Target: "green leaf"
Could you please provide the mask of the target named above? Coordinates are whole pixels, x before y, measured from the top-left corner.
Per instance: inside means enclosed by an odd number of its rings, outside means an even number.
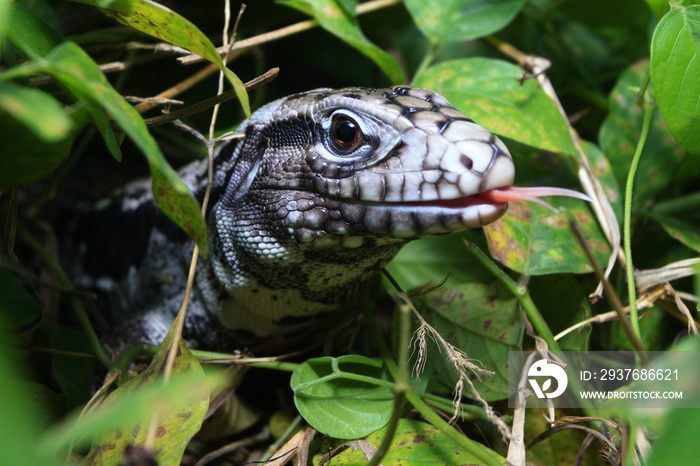
[[[142,118],[109,83],[97,65],[82,49],[72,42],[65,42],[55,49],[46,57],[50,66],[45,70],[83,101],[90,104],[93,116],[104,125],[110,126],[96,106],[106,110],[146,156],[153,180],[153,190],[155,201],[159,208],[182,228],[199,246],[204,256],[207,252],[207,239],[206,226],[200,212],[199,204],[181,179],[164,158],[157,144],[149,132]],[[111,135],[111,130],[106,132]]]
[[[409,242],[389,264],[386,268],[395,280],[401,285],[402,289],[408,290],[429,284],[436,285],[449,277],[448,283],[483,282],[491,279],[487,270],[481,266],[479,261],[465,250],[465,239],[471,242],[483,243],[483,236],[477,232],[466,232],[466,233],[424,238],[418,241]]]
[[[36,296],[30,293],[25,286],[14,274],[7,270],[0,268],[0,322],[3,326],[0,330],[11,329],[15,331],[25,329],[35,325],[42,319],[43,313],[41,306]]]
[[[405,0],[405,4],[419,29],[431,42],[438,43],[446,41],[467,41],[488,35],[500,30],[510,23],[525,4],[525,0],[448,0],[437,2],[430,0]]]
[[[186,376],[199,378],[199,384],[193,384],[194,380],[190,379],[187,396],[166,406],[156,403],[153,408],[141,412],[143,418],[129,425],[124,425],[94,440],[90,451],[84,461],[85,464],[115,465],[123,464],[125,448],[131,445],[142,446],[146,440],[150,425],[154,420],[158,423],[156,439],[153,448],[156,462],[160,465],[180,465],[184,451],[189,441],[199,430],[209,407],[209,386],[205,382],[204,373],[198,361],[192,355],[184,343],[180,341],[178,355],[175,360],[173,371],[173,381]],[[152,387],[162,388],[163,381],[161,376],[173,338],[173,326],[161,344],[153,360],[143,372],[114,391],[103,404],[107,407],[118,406],[125,401]]]
[[[467,116],[486,128],[500,135],[537,148],[575,156],[577,152],[571,140],[567,124],[555,104],[544,92],[535,80],[529,79],[520,84],[519,79],[522,75],[522,70],[516,66],[503,61],[483,58],[471,58],[444,62],[429,68],[415,79],[414,85],[432,89],[440,93]]]
[[[225,66],[215,47],[204,33],[188,20],[164,6],[149,0],[115,0],[111,1],[97,0],[72,0],[98,7],[108,16],[117,21],[151,36],[177,46],[181,47],[199,55],[213,63],[222,71],[233,87],[247,117],[251,115],[249,100],[245,87],[240,78]]]
[[[4,415],[0,416],[0,463],[15,466],[58,465],[58,461],[52,460],[50,455],[44,454],[36,448],[37,439],[42,435],[39,423],[38,405],[31,399],[25,383],[20,381],[20,372],[16,366],[21,359],[15,348],[7,344],[13,340],[5,332],[0,330],[0,388],[0,412]],[[6,323],[0,323],[0,328],[5,328]]]
[[[643,112],[636,100],[637,94],[647,72],[647,61],[640,61],[630,67],[621,74],[609,97],[610,112],[600,129],[599,138],[600,147],[610,161],[620,186],[625,186],[631,163],[640,135],[643,116]],[[672,138],[661,116],[656,112],[653,117],[650,130],[638,168],[633,196],[633,211],[639,211],[650,200],[667,187],[675,172],[684,157],[685,153]]]
[[[552,198],[547,201],[561,212],[557,213],[541,206],[518,202],[510,203],[508,214],[484,228],[487,238],[491,255],[512,270],[529,275],[541,275],[555,273],[587,273],[593,270],[585,254],[580,248],[574,235],[568,226],[567,211],[579,223],[599,263],[606,264],[609,248],[595,220],[584,201],[566,198]]]
[[[95,360],[89,357],[84,358],[62,354],[59,351],[64,351],[87,355],[92,355],[91,346],[82,332],[72,327],[58,325],[60,326],[52,326],[49,330],[51,347],[60,353],[52,355],[52,369],[55,378],[60,387],[68,408],[73,409],[84,403],[89,399],[94,377]]]
[[[2,153],[0,157],[0,190],[38,180],[52,172],[68,157],[73,141],[73,137],[69,137],[53,142],[47,142],[37,137],[35,132],[30,129],[23,123],[19,121],[4,111],[0,110],[0,138],[3,142]]]
[[[68,137],[72,127],[72,121],[65,113],[62,106],[50,95],[38,90],[25,88],[8,83],[0,82],[0,111],[4,111],[11,117],[16,119],[29,128],[38,138],[47,143],[56,142]]]
[[[320,432],[335,438],[354,439],[363,437],[379,429],[387,424],[391,416],[394,399],[391,384],[387,383],[388,377],[380,362],[361,356],[343,356],[338,358],[323,357],[308,360],[298,366],[293,373],[290,384],[294,392],[294,401],[299,412],[310,425]]]
[[[601,466],[601,457],[596,449],[588,448],[583,452],[581,447],[586,440],[586,432],[573,429],[567,429],[557,432],[558,435],[544,436],[535,443],[532,439],[551,429],[551,425],[545,416],[535,416],[527,415],[525,419],[525,434],[526,442],[530,443],[527,449],[527,464],[536,465],[571,465],[575,464],[589,466]],[[614,433],[610,432],[608,439],[615,441]],[[533,410],[528,410],[529,414]]]
[[[29,57],[34,58],[42,57],[49,53],[61,40],[57,33],[41,20],[14,6],[9,11],[10,20],[6,32],[7,35],[17,47]]]
[[[392,56],[375,45],[366,38],[359,27],[354,6],[356,2],[341,2],[334,0],[284,0],[279,3],[297,9],[315,18],[322,28],[336,36],[372,60],[384,73],[393,84],[406,83],[406,78],[400,66]]]
[[[457,466],[482,464],[481,460],[464,451],[455,447],[454,442],[443,434],[440,430],[427,423],[414,420],[400,419],[393,441],[387,454],[382,460],[382,464],[386,466],[427,465]],[[334,457],[331,464],[346,466],[362,466],[367,464],[367,457],[360,451],[351,448]],[[365,438],[377,449],[386,434],[386,429],[382,429]],[[319,464],[320,454],[314,459],[313,464]]]
[[[687,407],[700,405],[700,380],[687,374],[697,374],[700,370],[700,361],[696,356],[700,350],[700,340],[696,338],[686,338],[651,363],[650,368],[668,368],[679,372],[679,381],[675,383],[661,380],[636,381],[629,389],[647,393],[662,392],[670,390],[683,392],[682,398],[665,400],[665,408],[642,409],[636,408],[620,408],[621,414],[634,420],[638,425],[647,427],[656,440],[647,462],[648,466],[663,466],[671,464],[697,464],[697,432],[700,432],[700,416],[688,415],[697,411]],[[639,400],[628,400],[629,403],[639,406]],[[655,400],[657,407],[661,400]]]
[[[0,0],[0,36],[5,34],[7,26],[10,22],[9,19],[11,7],[12,3],[11,0]]]
[[[669,10],[669,0],[646,0],[646,2],[649,6],[653,12],[657,20],[660,20]]]
[[[476,389],[488,402],[508,398],[507,364],[509,351],[521,351],[524,323],[516,298],[499,282],[493,281],[487,284],[467,283],[449,286],[414,300],[423,317],[450,343],[464,351],[471,360],[486,369],[495,372],[494,377],[484,377],[483,381],[473,380]],[[428,352],[428,363],[439,372],[429,377],[437,377],[450,392],[457,382],[452,365],[444,361],[445,353],[436,349]],[[465,396],[469,397],[470,393],[466,391]]]
[[[700,121],[697,116],[700,111],[700,40],[700,6],[694,5],[686,8],[679,5],[663,17],[657,26],[652,39],[651,54],[651,77],[656,93],[657,102],[670,131],[681,146],[691,153],[700,154]]]
[[[650,217],[657,221],[669,235],[695,251],[700,253],[700,227],[697,226],[676,218],[655,214],[650,214]]]

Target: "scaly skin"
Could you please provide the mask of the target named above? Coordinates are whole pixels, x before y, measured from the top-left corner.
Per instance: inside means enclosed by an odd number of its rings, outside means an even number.
[[[514,178],[514,163],[501,140],[459,112],[441,96],[429,90],[402,86],[385,89],[322,89],[295,95],[267,104],[239,127],[246,137],[223,145],[216,154],[212,204],[208,217],[211,245],[209,259],[200,262],[188,326],[190,339],[206,347],[220,348],[296,334],[349,300],[364,282],[394,257],[404,243],[421,237],[451,233],[488,224],[505,214],[507,204],[489,199],[490,190],[510,187]],[[119,307],[138,312],[115,332],[113,342],[137,335],[155,343],[162,337],[180,304],[191,247],[161,222],[154,222],[145,257],[139,267],[130,267],[126,278],[110,282],[121,300]],[[190,165],[182,171],[183,178],[199,196],[205,190],[205,161]],[[135,206],[153,205],[149,193],[136,188],[138,202],[123,199],[121,211],[133,211]]]

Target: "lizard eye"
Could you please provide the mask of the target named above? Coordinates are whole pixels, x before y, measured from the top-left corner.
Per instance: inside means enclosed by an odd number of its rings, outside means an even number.
[[[365,137],[357,123],[352,118],[342,114],[334,116],[332,122],[330,130],[330,140],[334,149],[341,153],[347,154],[354,151],[362,145],[365,141]]]

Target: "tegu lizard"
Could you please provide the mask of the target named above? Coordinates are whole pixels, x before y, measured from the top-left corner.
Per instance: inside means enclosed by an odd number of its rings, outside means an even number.
[[[200,261],[184,336],[200,346],[219,349],[295,335],[348,301],[363,283],[390,261],[407,242],[428,236],[453,233],[491,223],[506,213],[507,201],[527,197],[528,189],[512,187],[515,171],[511,154],[500,139],[464,115],[439,94],[427,89],[398,86],[384,89],[349,88],[337,90],[322,89],[291,95],[263,106],[238,128],[245,136],[222,145],[215,154],[212,195],[207,217],[210,245],[209,257]],[[111,342],[139,339],[157,343],[165,334],[182,300],[193,243],[157,212],[147,183],[132,185],[118,203],[87,219],[94,232],[96,219],[111,218],[105,225],[120,225],[107,234],[96,232],[83,250],[82,286],[99,286],[111,292],[113,310],[128,316],[111,335]],[[182,177],[199,198],[206,188],[206,161],[195,162],[181,170]],[[563,193],[544,190],[535,195]]]

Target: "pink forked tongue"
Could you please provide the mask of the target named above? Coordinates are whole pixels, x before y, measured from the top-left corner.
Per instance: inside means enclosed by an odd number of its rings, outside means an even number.
[[[557,213],[558,210],[538,197],[547,196],[562,196],[571,197],[584,200],[590,202],[594,201],[589,196],[569,189],[552,187],[508,187],[506,188],[493,189],[479,196],[485,198],[493,202],[502,203],[513,201],[528,201],[536,203],[545,207]]]

